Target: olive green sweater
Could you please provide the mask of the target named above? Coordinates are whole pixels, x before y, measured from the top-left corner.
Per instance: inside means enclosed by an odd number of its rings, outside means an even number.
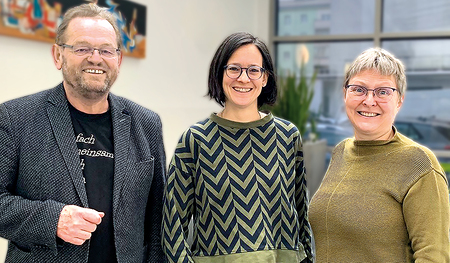
[[[449,249],[449,195],[446,176],[433,153],[428,149],[397,132],[394,137],[387,141],[357,141],[353,139],[346,139],[334,148],[331,162],[320,187],[311,200],[309,215],[315,241],[317,262],[450,262]]]
[[[306,180],[301,139],[298,129],[291,123],[269,114],[260,120],[244,123],[230,121],[212,114],[209,118],[190,127],[181,137],[169,167],[164,202],[162,245],[167,257],[168,262],[185,263],[189,262],[204,263],[285,263],[312,262],[311,232],[307,217],[308,198],[306,193]],[[190,247],[187,241],[189,220],[192,216],[194,225],[193,243]]]

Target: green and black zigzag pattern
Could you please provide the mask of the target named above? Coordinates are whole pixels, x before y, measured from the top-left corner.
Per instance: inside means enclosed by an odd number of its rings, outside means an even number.
[[[292,123],[270,116],[262,125],[245,128],[228,127],[217,123],[210,118],[193,126],[182,135],[170,164],[165,195],[163,226],[163,246],[169,262],[193,262],[191,256],[210,256],[275,249],[301,250],[302,245],[309,258],[311,254],[311,233],[307,217],[307,206],[306,185],[300,136],[297,128]],[[192,214],[194,217],[194,240],[191,252],[186,241],[188,224]]]

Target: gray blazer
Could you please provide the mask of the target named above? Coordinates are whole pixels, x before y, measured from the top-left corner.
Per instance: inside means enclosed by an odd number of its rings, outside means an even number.
[[[76,143],[67,101],[62,84],[57,87],[0,104],[0,236],[10,240],[5,262],[87,262],[89,250],[89,241],[80,246],[67,243],[56,237],[56,229],[60,213],[64,205],[72,204],[88,208],[88,201],[83,180]],[[163,188],[165,175],[165,156],[162,135],[162,127],[159,115],[124,98],[110,94],[108,98],[110,103],[113,129],[115,162],[114,166],[113,219],[115,243],[118,262],[164,262],[161,246],[161,227]]]

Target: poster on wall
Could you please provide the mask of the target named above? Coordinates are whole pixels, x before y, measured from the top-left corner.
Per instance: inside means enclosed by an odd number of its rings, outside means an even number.
[[[145,58],[146,26],[146,6],[126,0],[98,0],[94,1],[82,0],[0,0],[0,12],[1,16],[0,27],[0,34],[33,40],[44,41],[54,43],[55,35],[57,27],[61,23],[64,13],[70,8],[84,3],[95,2],[100,6],[108,8],[113,14],[121,31],[122,37],[123,47],[122,51],[124,55],[140,58]]]

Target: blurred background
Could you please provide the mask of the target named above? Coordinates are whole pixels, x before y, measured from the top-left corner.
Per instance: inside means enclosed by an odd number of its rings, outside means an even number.
[[[327,166],[332,148],[343,139],[352,136],[353,132],[345,114],[342,90],[345,68],[365,49],[376,46],[386,49],[402,61],[406,67],[407,87],[404,104],[397,117],[395,124],[399,131],[419,143],[432,149],[440,161],[448,176],[450,172],[450,51],[450,15],[450,0],[435,0],[429,1],[413,0],[278,0],[275,5],[273,26],[274,32],[270,36],[274,49],[278,77],[293,72],[300,73],[301,61],[306,61],[305,68],[307,78],[317,74],[313,88],[314,94],[310,107],[310,123],[314,124],[319,138],[326,139],[328,146],[324,164]],[[320,183],[321,174],[310,179],[310,190],[312,196]]]
[[[208,117],[210,113],[220,111],[220,107],[206,97],[209,64],[218,46],[227,35],[237,31],[248,31],[261,39],[270,46],[279,77],[289,74],[300,75],[301,61],[305,62],[305,76],[307,80],[316,74],[317,78],[312,88],[314,95],[308,108],[310,115],[303,137],[308,142],[313,128],[326,145],[324,154],[319,158],[314,157],[318,162],[318,168],[309,168],[310,196],[314,194],[326,169],[332,148],[344,138],[353,136],[353,132],[347,120],[343,106],[342,87],[345,68],[365,49],[376,46],[386,49],[403,61],[406,67],[408,86],[404,104],[397,118],[396,125],[399,131],[433,150],[446,170],[450,172],[450,42],[450,1],[446,0],[278,0],[236,0],[220,1],[200,0],[180,1],[132,0],[147,7],[146,36],[146,58],[124,57],[119,77],[112,89],[113,93],[126,97],[159,113],[162,119],[167,159],[171,158],[180,135],[192,124]],[[47,43],[0,35],[0,68],[1,90],[0,103],[18,97],[53,87],[62,80],[61,72],[55,69],[51,56],[51,44]],[[4,261],[6,241],[0,239],[0,262]],[[305,152],[316,153],[320,151],[305,146]],[[0,0],[2,6],[10,0]]]

